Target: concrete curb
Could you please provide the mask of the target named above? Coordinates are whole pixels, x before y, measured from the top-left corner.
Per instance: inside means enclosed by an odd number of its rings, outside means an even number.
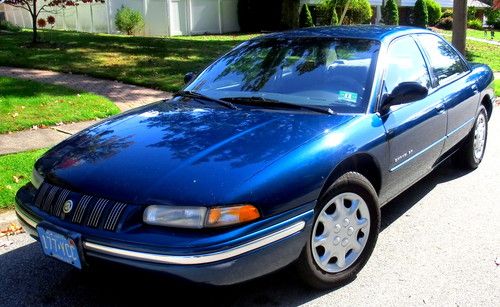
[[[7,229],[9,226],[13,224],[18,225],[19,223],[16,215],[14,210],[10,210],[6,212],[0,214],[0,232]]]

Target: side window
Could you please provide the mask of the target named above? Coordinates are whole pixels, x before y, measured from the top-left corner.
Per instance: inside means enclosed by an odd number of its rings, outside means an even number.
[[[427,54],[428,54],[431,67],[434,74],[440,82],[448,78],[462,73],[467,70],[467,68],[460,57],[453,48],[452,48],[442,39],[434,35],[427,34],[418,35],[418,40]]]
[[[387,66],[385,80],[385,90],[390,94],[396,86],[403,82],[418,82],[429,89],[431,82],[427,67],[419,48],[416,43],[412,38],[407,36],[396,40],[391,43],[388,50]]]

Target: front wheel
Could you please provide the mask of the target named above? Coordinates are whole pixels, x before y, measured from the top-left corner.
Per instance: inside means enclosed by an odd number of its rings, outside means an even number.
[[[352,280],[366,263],[374,249],[380,227],[380,211],[375,190],[369,181],[359,173],[353,172],[348,172],[337,179],[325,194],[321,197],[316,211],[313,228],[306,245],[297,263],[298,272],[304,281],[313,287],[322,289],[340,286]]]

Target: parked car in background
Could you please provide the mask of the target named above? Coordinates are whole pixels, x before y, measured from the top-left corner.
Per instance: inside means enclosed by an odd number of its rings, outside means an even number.
[[[381,220],[380,208],[430,172],[451,155],[465,168],[474,169],[480,164],[485,151],[488,121],[492,113],[494,97],[492,71],[486,65],[469,63],[450,45],[438,35],[427,30],[407,27],[342,26],[304,29],[261,36],[243,43],[216,61],[199,74],[186,74],[186,87],[171,99],[136,109],[103,121],[75,135],[51,149],[36,162],[31,183],[18,190],[15,210],[28,233],[40,240],[44,253],[82,269],[97,259],[163,272],[196,282],[219,285],[234,284],[266,274],[293,263],[301,277],[313,287],[326,288],[341,285],[351,280],[365,265],[375,247]]]

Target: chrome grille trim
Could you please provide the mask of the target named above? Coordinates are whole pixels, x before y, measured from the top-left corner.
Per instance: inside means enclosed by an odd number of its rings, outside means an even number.
[[[52,186],[48,195],[44,202],[43,207],[42,209],[47,212],[50,212],[50,207],[56,194],[60,188],[56,187],[57,186]]]
[[[81,223],[83,216],[84,213],[88,204],[92,198],[91,196],[85,195],[80,199],[80,200],[77,206],[77,208],[73,216],[72,221],[72,222]]]
[[[121,220],[125,215],[130,216],[137,210],[141,210],[140,206],[136,206],[125,203],[79,193],[44,182],[43,182],[34,198],[35,203],[34,206],[45,212],[62,220],[84,226],[101,229],[109,231],[116,231]],[[74,204],[73,209],[67,213],[63,212],[64,205],[68,200],[72,200]]]
[[[103,211],[106,207],[108,202],[108,200],[103,199],[99,199],[99,200],[94,207],[89,220],[86,225],[93,227],[97,227],[101,216]]]
[[[124,203],[115,203],[115,204],[112,209],[104,226],[105,230],[111,230],[115,229],[118,219],[118,218],[121,214],[123,210],[126,206]]]
[[[43,201],[45,197],[45,195],[49,187],[49,185],[43,185],[38,193],[38,194],[35,200],[35,203],[37,207],[41,207]]]
[[[58,199],[57,200],[56,206],[52,206],[52,210],[53,210],[52,214],[57,216],[61,216],[63,206],[70,192],[69,190],[63,189],[63,190],[59,195]]]

